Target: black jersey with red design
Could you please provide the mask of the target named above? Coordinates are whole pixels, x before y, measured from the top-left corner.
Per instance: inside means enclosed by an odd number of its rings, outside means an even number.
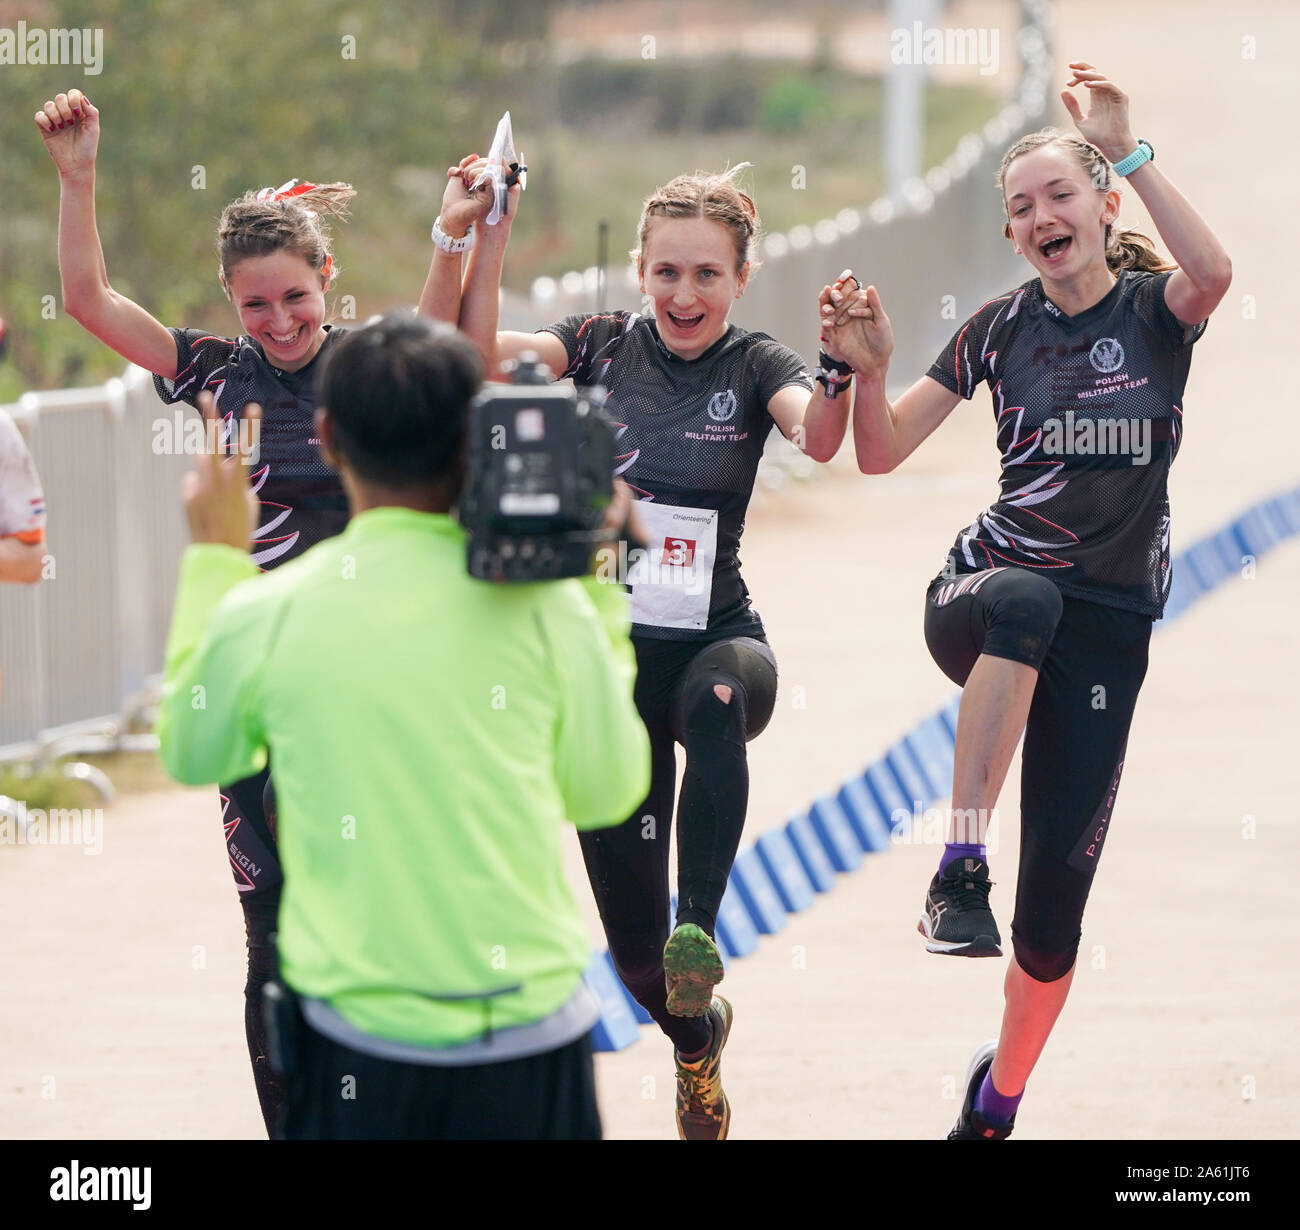
[[[246,404],[254,401],[262,407],[259,461],[249,476],[261,503],[261,516],[253,544],[252,561],[267,570],[296,557],[320,541],[341,532],[348,520],[347,501],[339,477],[320,457],[314,426],[316,371],[326,351],[345,331],[327,328],[327,336],[314,359],[297,372],[286,372],[271,366],[259,345],[247,337],[230,339],[191,329],[171,329],[177,345],[177,376],[173,381],[154,375],[155,388],[164,402],[196,405],[199,393],[211,390],[228,431],[235,431]]]
[[[707,626],[698,630],[634,624],[634,634],[673,640],[707,640],[764,633],[761,620],[750,604],[738,556],[745,514],[766,440],[775,423],[765,408],[773,395],[788,384],[811,390],[812,380],[802,357],[769,336],[731,324],[722,338],[696,359],[686,360],[673,354],[662,342],[652,317],[623,310],[605,315],[572,315],[545,328],[564,342],[570,363],[562,374],[580,387],[600,385],[610,392],[605,408],[618,424],[617,469],[639,499],[718,511],[717,552]]]
[[[968,400],[982,381],[991,389],[1002,468],[1000,497],[959,535],[950,553],[949,572],[960,574],[1006,564],[1034,569],[1051,578],[1064,593],[1159,618],[1171,581],[1167,475],[1182,436],[1182,399],[1194,343],[1206,327],[1185,328],[1168,308],[1163,297],[1169,274],[1124,271],[1103,300],[1070,318],[1046,297],[1039,278],[988,302],[960,328],[927,374]]]

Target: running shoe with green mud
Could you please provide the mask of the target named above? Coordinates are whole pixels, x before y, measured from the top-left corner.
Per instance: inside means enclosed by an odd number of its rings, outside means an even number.
[[[730,1107],[721,1083],[720,1057],[728,1037],[733,1017],[730,1002],[716,995],[706,1009],[712,1028],[712,1038],[708,1051],[700,1060],[686,1064],[674,1053],[677,1080],[676,1103],[676,1116],[679,1138],[683,1140],[723,1140],[727,1137],[731,1115]]]
[[[709,1010],[713,987],[723,979],[724,973],[721,957],[716,943],[695,923],[677,926],[666,943],[663,956],[668,1012],[683,1017],[701,1017]]]

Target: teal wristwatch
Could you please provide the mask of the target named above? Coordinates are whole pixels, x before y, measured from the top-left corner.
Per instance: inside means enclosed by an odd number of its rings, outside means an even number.
[[[1154,161],[1154,149],[1146,140],[1139,139],[1135,150],[1122,160],[1113,164],[1114,173],[1121,177],[1125,177],[1140,166],[1149,161]]]

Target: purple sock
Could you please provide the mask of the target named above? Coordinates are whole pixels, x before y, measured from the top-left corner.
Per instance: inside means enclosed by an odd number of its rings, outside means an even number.
[[[1006,1096],[998,1092],[992,1083],[991,1069],[985,1076],[974,1101],[974,1108],[984,1117],[992,1122],[1002,1125],[1009,1124],[1014,1117],[1019,1104],[1023,1096],[1023,1092],[1014,1096]]]
[[[977,844],[947,843],[939,865],[939,874],[942,875],[947,866],[956,859],[972,857],[987,862],[987,849],[985,845]]]

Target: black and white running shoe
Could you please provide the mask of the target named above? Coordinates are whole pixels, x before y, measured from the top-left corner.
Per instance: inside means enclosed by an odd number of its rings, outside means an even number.
[[[1015,1117],[1007,1124],[996,1123],[984,1117],[974,1106],[977,1095],[984,1078],[991,1068],[997,1047],[996,1041],[990,1041],[979,1047],[973,1056],[967,1071],[965,1096],[959,1118],[947,1136],[947,1140],[1003,1140],[1010,1135],[1014,1127]]]
[[[988,866],[981,858],[968,857],[952,860],[942,874],[935,874],[927,893],[924,911],[916,928],[926,939],[926,950],[936,954],[970,957],[993,957],[1002,955],[1000,935],[988,903],[991,885]]]

